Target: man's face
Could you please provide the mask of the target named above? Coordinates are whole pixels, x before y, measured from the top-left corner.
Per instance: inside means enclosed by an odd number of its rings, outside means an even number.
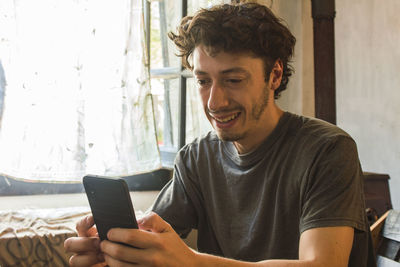
[[[265,81],[264,66],[262,59],[253,57],[246,54],[234,54],[222,52],[212,56],[207,53],[202,46],[197,46],[193,53],[193,70],[199,89],[200,94],[205,112],[208,119],[217,133],[220,139],[228,141],[247,142],[262,133],[268,115],[265,111],[268,106],[268,101],[273,101],[273,91],[269,89],[269,84]]]

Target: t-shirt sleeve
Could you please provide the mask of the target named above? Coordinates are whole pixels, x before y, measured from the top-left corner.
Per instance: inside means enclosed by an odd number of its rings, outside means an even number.
[[[325,144],[315,156],[313,163],[310,167],[308,177],[302,186],[300,230],[301,233],[311,228],[337,226],[349,226],[362,231],[367,231],[365,215],[362,174],[355,142],[349,136],[338,136]]]
[[[197,228],[198,218],[197,211],[199,208],[200,202],[198,199],[200,194],[194,178],[194,174],[188,170],[188,167],[185,161],[188,155],[187,155],[186,151],[179,152],[175,161],[173,177],[161,191],[150,209],[159,215],[172,226],[177,233],[184,239],[191,230]]]

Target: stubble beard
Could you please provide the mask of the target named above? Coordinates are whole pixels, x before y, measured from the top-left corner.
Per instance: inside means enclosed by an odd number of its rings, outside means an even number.
[[[268,87],[266,86],[263,90],[263,94],[259,102],[258,102],[252,107],[251,114],[249,121],[251,121],[258,122],[260,119],[265,109],[267,108],[269,99],[268,91]],[[233,133],[227,132],[223,130],[216,130],[217,134],[219,138],[220,139],[224,141],[231,141],[229,142],[239,141],[247,137],[249,133],[249,129],[248,129],[243,132],[239,133]],[[243,107],[242,110],[244,110]]]

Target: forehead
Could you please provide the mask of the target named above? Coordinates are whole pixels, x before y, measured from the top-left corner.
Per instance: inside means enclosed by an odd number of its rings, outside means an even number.
[[[220,73],[226,70],[231,69],[240,70],[244,70],[248,72],[263,72],[264,68],[263,60],[254,56],[250,53],[232,53],[221,51],[217,53],[211,54],[202,46],[197,46],[193,53],[193,70],[195,74],[200,72],[207,73]]]

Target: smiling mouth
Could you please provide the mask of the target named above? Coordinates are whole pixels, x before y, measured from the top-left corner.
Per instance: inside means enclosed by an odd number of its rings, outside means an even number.
[[[219,116],[221,117],[217,117],[211,114],[210,115],[213,119],[220,123],[227,123],[237,118],[241,113],[242,112],[238,112],[236,113],[225,117]]]

